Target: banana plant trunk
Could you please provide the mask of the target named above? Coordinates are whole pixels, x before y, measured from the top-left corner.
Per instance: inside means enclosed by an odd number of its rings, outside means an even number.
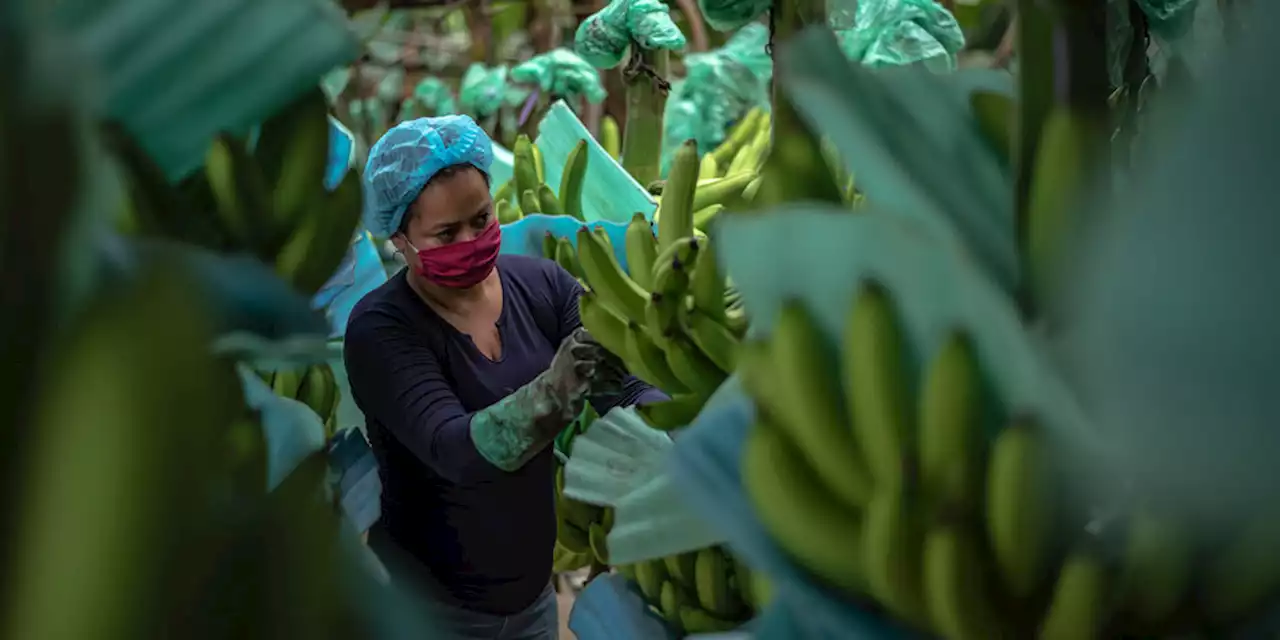
[[[800,200],[818,201],[839,204],[843,202],[843,193],[824,157],[819,140],[803,121],[785,92],[780,90],[779,77],[786,74],[778,59],[779,50],[809,24],[826,24],[826,6],[824,0],[775,0],[771,9],[770,51],[774,61],[772,96],[772,143],[768,157],[761,171],[762,182],[754,203],[765,206]]]
[[[622,166],[641,185],[647,185],[659,179],[663,117],[668,89],[666,78],[669,71],[669,53],[664,50],[643,50],[633,41],[631,49],[634,60],[628,63],[625,74],[626,90],[626,120],[623,132],[622,151]]]

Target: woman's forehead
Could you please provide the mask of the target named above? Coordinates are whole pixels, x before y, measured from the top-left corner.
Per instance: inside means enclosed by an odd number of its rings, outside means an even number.
[[[488,185],[483,176],[477,169],[461,170],[432,180],[414,202],[412,207],[415,218],[424,224],[433,226],[464,221],[484,211],[490,204],[491,198]]]

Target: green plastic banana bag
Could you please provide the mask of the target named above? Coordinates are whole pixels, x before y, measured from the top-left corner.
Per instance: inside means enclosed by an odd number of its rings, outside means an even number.
[[[671,19],[667,5],[659,0],[612,0],[606,7],[590,16],[580,24],[575,36],[574,48],[587,62],[601,69],[613,68],[623,61],[632,43],[645,50],[682,50],[686,44],[686,39],[676,24]]]
[[[568,49],[560,48],[535,56],[511,69],[510,78],[519,84],[536,86],[543,94],[570,99],[584,98],[592,104],[600,103],[607,95],[596,69],[576,53]]]

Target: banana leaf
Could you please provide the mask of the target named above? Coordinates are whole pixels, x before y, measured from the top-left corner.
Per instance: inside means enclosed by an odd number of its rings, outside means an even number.
[[[558,238],[563,237],[568,239],[576,249],[577,231],[585,225],[572,216],[533,214],[502,227],[502,240],[501,253],[542,257],[542,240],[547,232]],[[599,221],[588,225],[594,228],[602,228],[608,235],[617,259],[624,270],[628,269],[625,251],[625,237],[627,222]]]
[[[241,366],[239,370],[246,401],[249,407],[259,412],[267,445],[267,490],[273,490],[307,457],[324,449],[325,435],[323,424],[319,416],[305,404],[296,400],[279,396],[249,367]]]
[[[1280,270],[1280,257],[1271,241],[1280,231],[1275,213],[1275,167],[1280,160],[1280,134],[1274,125],[1280,90],[1256,81],[1280,52],[1280,43],[1262,30],[1245,30],[1193,85],[1187,101],[1148,134],[1150,148],[1137,159],[1134,186],[1104,205],[1089,239],[1070,263],[1060,323],[1069,330],[1061,350],[1072,380],[1090,400],[1090,410],[1114,442],[1128,478],[1112,477],[1113,489],[1131,479],[1141,490],[1138,498],[1160,504],[1169,512],[1218,533],[1232,531],[1266,505],[1273,505],[1280,488],[1274,466],[1280,454],[1280,432],[1273,427],[1275,389],[1280,380],[1280,343],[1275,338],[1280,312],[1270,275]],[[1258,3],[1239,7],[1247,24],[1275,24],[1280,18],[1280,3]]]
[[[872,69],[848,63],[833,35],[827,29],[811,28],[783,46],[780,54],[778,78],[784,90],[793,96],[797,110],[814,129],[830,139],[868,199],[894,215],[947,223],[975,255],[998,285],[1012,292],[1019,282],[1010,167],[997,156],[976,126],[969,103],[970,94],[980,90],[1012,96],[1011,76],[997,71],[974,69],[939,75],[918,66]]]
[[[70,0],[55,4],[54,18],[72,47],[91,67],[85,75],[99,117],[122,121],[171,177],[178,178],[200,166],[209,142],[218,131],[242,133],[318,83],[324,73],[357,57],[360,46],[341,8],[327,0],[228,0],[212,3],[194,3],[177,0]]]
[[[599,144],[569,107],[562,101],[557,101],[548,110],[539,124],[539,135],[535,141],[545,160],[545,183],[554,186],[559,185],[565,163],[570,153],[580,140],[586,139],[588,155],[585,185],[583,192],[583,213],[588,222],[608,221],[626,223],[639,211],[651,220],[658,205],[643,186],[634,180]]]
[[[213,324],[218,334],[243,332],[271,339],[310,335],[322,338],[328,335],[328,326],[323,317],[312,309],[308,301],[278,277],[269,267],[251,256],[226,256],[192,246],[161,239],[130,238],[114,234],[103,234],[99,239],[100,265],[105,276],[100,285],[108,287],[121,280],[139,277],[158,265],[181,269],[188,273],[213,315]]]

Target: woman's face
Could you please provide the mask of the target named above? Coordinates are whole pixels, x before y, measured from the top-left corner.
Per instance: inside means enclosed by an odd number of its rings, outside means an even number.
[[[483,174],[473,167],[467,166],[456,170],[435,175],[407,211],[409,219],[404,235],[413,247],[401,247],[411,255],[413,248],[421,250],[471,240],[489,225],[493,217],[493,205],[488,184]]]

